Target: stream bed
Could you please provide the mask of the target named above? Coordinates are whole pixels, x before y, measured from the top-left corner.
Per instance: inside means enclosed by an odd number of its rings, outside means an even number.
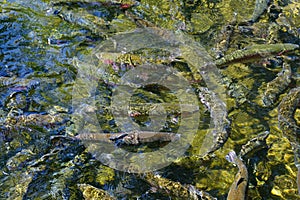
[[[232,192],[250,199],[300,199],[298,191],[300,174],[300,139],[300,98],[299,94],[300,50],[300,3],[296,0],[281,1],[179,0],[170,1],[142,0],[97,1],[87,0],[1,0],[0,5],[0,199],[188,199],[233,199]],[[236,152],[239,160],[234,163],[243,163],[247,169],[246,189],[231,187],[237,179],[236,175],[241,167],[228,162],[228,155],[234,155],[232,151]]]

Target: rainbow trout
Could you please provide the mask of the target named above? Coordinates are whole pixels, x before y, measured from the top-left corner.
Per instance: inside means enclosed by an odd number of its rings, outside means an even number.
[[[227,198],[227,200],[241,200],[245,199],[248,182],[248,173],[246,165],[242,162],[242,160],[238,157],[234,151],[231,151],[226,157],[227,160],[232,163],[238,166],[239,170],[235,177],[234,181],[230,188]]]

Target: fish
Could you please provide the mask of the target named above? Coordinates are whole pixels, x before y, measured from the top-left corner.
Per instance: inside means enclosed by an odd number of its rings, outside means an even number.
[[[111,143],[120,143],[130,145],[136,145],[144,143],[155,142],[169,142],[178,140],[180,138],[180,134],[169,132],[162,132],[140,131],[131,131],[131,132],[109,133],[82,133],[76,136],[75,137],[75,138],[86,141],[101,141]]]
[[[218,68],[222,68],[231,64],[238,63],[247,63],[272,56],[281,54],[299,49],[299,45],[290,43],[281,43],[279,44],[264,44],[254,45],[241,50],[237,50],[230,54],[226,55],[223,57],[219,59],[215,60],[215,63]]]
[[[231,37],[233,36],[235,28],[234,27],[236,26],[237,22],[236,18],[237,14],[235,13],[233,17],[233,20],[228,24],[224,26],[221,30],[220,34],[218,34],[216,43],[216,47],[214,49],[216,54],[216,58],[218,59],[224,56],[223,53],[223,52],[227,51],[231,41]]]
[[[256,0],[255,3],[255,7],[250,21],[252,22],[256,22],[265,11],[267,9],[269,2],[269,0]]]
[[[55,11],[54,15],[56,15],[67,22],[78,25],[89,30],[95,34],[96,34],[105,38],[106,37],[105,33],[107,33],[109,24],[102,20],[96,16],[91,14],[87,11],[79,8],[76,13],[72,10],[62,9]]]
[[[254,138],[248,141],[246,144],[242,145],[242,147],[238,156],[238,157],[242,158],[247,157],[249,157],[250,154],[254,154],[256,152],[260,150],[268,147],[266,143],[266,139],[269,135],[269,131],[265,131],[261,133],[260,133]]]
[[[1,87],[6,87],[17,83],[21,80],[15,77],[5,77],[1,76],[0,79],[0,87],[3,88]]]
[[[292,147],[294,152],[295,166],[296,166],[298,170],[297,175],[297,182],[298,192],[300,195],[300,143],[299,139],[300,132],[300,128],[297,124],[294,118],[294,114],[300,102],[300,87],[298,87],[290,90],[290,91],[282,100],[278,107],[278,117],[279,127],[280,127],[282,131],[284,136],[288,139]]]
[[[226,157],[226,160],[238,166],[239,170],[235,177],[234,181],[230,188],[227,198],[227,200],[244,200],[246,197],[246,193],[248,182],[248,171],[246,166],[240,158],[236,155],[235,151],[231,151]]]
[[[24,125],[28,126],[31,125],[43,127],[52,127],[66,123],[69,119],[67,115],[63,114],[54,114],[56,115],[48,114],[31,113],[27,115],[25,115],[27,114],[14,117],[9,118],[9,117],[5,120],[7,120],[7,124],[12,124],[15,126],[19,126]]]
[[[205,105],[208,110],[209,110],[211,119],[213,124],[214,125],[212,131],[208,134],[210,134],[210,137],[206,137],[203,143],[201,152],[205,152],[206,155],[212,153],[222,147],[227,140],[229,135],[229,130],[230,122],[228,119],[226,104],[219,98],[217,94],[209,90],[208,88],[204,87],[200,87],[196,89],[198,89],[200,102]]]
[[[111,196],[104,190],[100,189],[88,184],[77,184],[78,188],[79,188],[83,195],[84,199],[104,200],[114,200],[117,199]]]
[[[299,129],[299,128],[296,123],[294,117],[294,113],[300,101],[300,87],[298,87],[290,90],[290,91],[282,100],[278,106],[278,119],[280,128],[283,130],[285,137],[291,141],[296,141],[297,136]]]
[[[263,94],[262,99],[262,104],[264,107],[268,107],[274,105],[279,95],[287,88],[291,81],[292,70],[291,69],[290,65],[284,62],[282,71],[277,75],[277,77],[267,84],[267,87]]]
[[[204,191],[200,190],[202,191],[197,190],[194,186],[190,185],[183,185],[179,182],[176,182],[160,176],[161,175],[157,175],[152,172],[147,173],[140,177],[152,186],[152,187],[156,188],[161,192],[167,194],[170,198],[179,199],[183,199],[196,200],[200,199],[211,200],[216,200],[216,198],[215,198],[208,193]]]

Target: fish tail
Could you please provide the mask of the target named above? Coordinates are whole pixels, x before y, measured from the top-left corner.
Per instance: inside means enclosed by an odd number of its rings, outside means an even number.
[[[236,155],[235,151],[231,151],[225,156],[227,157],[225,157],[228,162],[229,160],[229,162],[237,165],[238,156]]]

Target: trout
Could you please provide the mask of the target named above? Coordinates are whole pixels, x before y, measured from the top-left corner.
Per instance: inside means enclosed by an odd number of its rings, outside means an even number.
[[[242,162],[242,160],[238,157],[234,151],[231,151],[226,157],[227,160],[232,163],[238,166],[239,170],[235,177],[234,181],[231,187],[230,188],[227,198],[227,200],[244,200],[246,196],[246,192],[248,183],[248,173],[246,165]]]

